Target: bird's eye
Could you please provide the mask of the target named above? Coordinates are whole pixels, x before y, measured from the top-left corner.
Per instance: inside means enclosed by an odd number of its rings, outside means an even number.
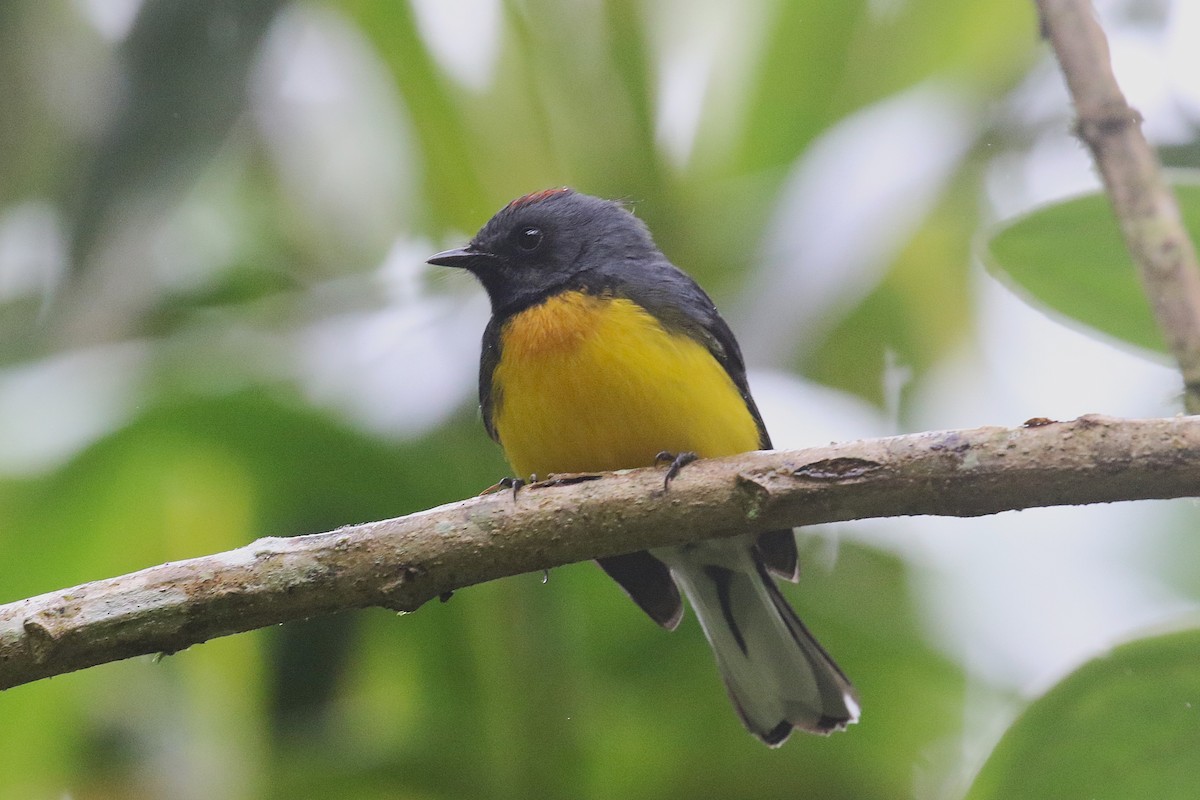
[[[530,226],[523,228],[516,233],[516,243],[519,248],[526,251],[533,251],[539,246],[543,238],[543,234],[540,228]]]

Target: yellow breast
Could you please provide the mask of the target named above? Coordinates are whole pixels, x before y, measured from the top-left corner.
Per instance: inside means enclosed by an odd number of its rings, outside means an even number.
[[[687,336],[666,331],[648,312],[629,300],[567,292],[513,316],[501,329],[501,358],[493,374],[493,422],[510,464],[519,476],[608,470],[651,465],[659,451],[679,452],[692,451],[703,457],[727,455],[759,448],[757,426],[731,378],[704,346]]]

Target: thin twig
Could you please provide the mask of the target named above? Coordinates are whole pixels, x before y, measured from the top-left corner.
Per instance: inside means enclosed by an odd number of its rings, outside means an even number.
[[[136,655],[177,651],[212,638],[329,612],[373,606],[409,611],[449,591],[493,579],[606,555],[764,529],[884,516],[921,515],[975,516],[1022,508],[1200,495],[1200,417],[1133,421],[1091,415],[1069,422],[1032,421],[1019,428],[996,427],[917,434],[793,451],[764,452],[697,462],[685,468],[664,493],[661,470],[643,469],[575,481],[559,481],[490,494],[400,518],[295,538],[265,538],[233,551],[163,565],[0,606],[0,689]]]
[[[1113,75],[1107,41],[1088,0],[1036,0],[1043,32],[1053,46],[1066,80],[1078,117],[1076,132],[1089,148],[1098,167],[1124,237],[1161,330],[1183,376],[1185,409],[1192,414],[1200,414],[1200,271],[1194,247],[1183,224],[1176,199],[1162,177],[1159,161],[1141,131],[1141,115],[1129,106]]]

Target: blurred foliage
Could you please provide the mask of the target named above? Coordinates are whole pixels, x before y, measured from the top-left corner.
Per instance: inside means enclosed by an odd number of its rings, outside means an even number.
[[[1030,706],[1004,736],[977,779],[967,799],[1080,796],[1102,800],[1133,797],[1186,798],[1196,795],[1194,755],[1200,747],[1200,674],[1195,668],[1200,652],[1200,630],[1189,630],[1141,639],[1116,648],[1110,654],[1087,663]]]
[[[813,342],[782,342],[777,366],[888,408],[885,366],[902,365],[915,387],[972,334],[970,244],[979,226],[984,166],[995,151],[1026,145],[993,111],[1028,75],[1038,37],[1031,7],[1006,0],[751,0],[740,2],[337,0],[0,2],[0,357],[0,603],[273,535],[296,535],[410,512],[473,494],[506,472],[473,407],[474,350],[485,314],[474,285],[424,270],[422,256],[468,235],[509,198],[554,184],[631,200],[666,252],[729,306],[751,281],[789,189],[845,120],[919,86],[954,95],[972,115],[950,176],[930,176],[932,204],[840,306],[824,309]],[[374,609],[223,639],[162,659],[135,659],[17,688],[0,695],[0,798],[99,798],[826,797],[950,796],[969,768],[960,755],[967,675],[932,644],[916,598],[921,571],[897,555],[843,542],[836,557],[805,538],[805,580],[785,590],[860,689],[864,720],[845,735],[795,738],[772,752],[744,733],[727,704],[701,633],[691,621],[669,636],[650,623],[590,564],[469,588],[404,618]],[[1096,276],[1057,251],[1066,280]]]
[[[1002,226],[984,243],[984,255],[992,272],[1007,281],[1032,304],[1142,349],[1165,352],[1165,344],[1143,292],[1105,194],[1091,194],[1045,207]],[[1200,230],[1200,174],[1176,170],[1174,187],[1186,227],[1195,239]]]

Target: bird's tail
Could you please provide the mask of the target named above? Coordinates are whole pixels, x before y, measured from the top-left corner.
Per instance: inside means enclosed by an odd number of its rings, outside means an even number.
[[[753,549],[742,539],[708,541],[698,545],[654,551],[656,556],[666,562],[691,603],[714,652],[719,670],[735,707],[747,729],[770,746],[779,746],[795,728],[825,734],[841,729],[858,718],[859,707],[850,682],[793,611]]]

